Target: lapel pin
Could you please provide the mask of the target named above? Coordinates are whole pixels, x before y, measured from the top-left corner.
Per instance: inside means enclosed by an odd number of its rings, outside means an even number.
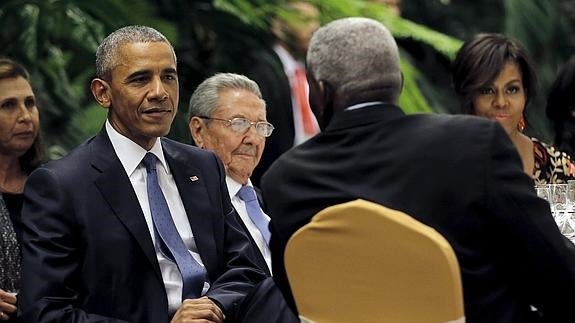
[[[189,177],[192,182],[198,181],[200,179],[198,177],[194,175],[194,176]]]

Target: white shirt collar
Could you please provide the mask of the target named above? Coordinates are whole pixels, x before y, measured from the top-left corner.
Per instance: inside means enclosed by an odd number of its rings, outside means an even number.
[[[130,176],[140,164],[147,151],[143,148],[128,138],[121,134],[113,128],[108,119],[106,119],[105,125],[107,134],[118,157],[128,176]],[[158,138],[149,152],[153,153],[158,159],[168,174],[170,173],[166,163],[161,144],[160,138]]]
[[[383,104],[385,103],[382,101],[372,101],[370,102],[366,102],[358,104],[353,105],[346,108],[345,111],[347,111],[359,109],[371,106]]]
[[[276,44],[273,48],[280,60],[283,66],[286,75],[291,76],[295,74],[296,68],[301,67],[303,68],[305,66],[301,62],[297,61],[282,45]]]
[[[228,189],[230,197],[230,199],[233,199],[237,194],[242,187],[243,185],[231,178],[230,176],[226,175],[226,182]],[[253,186],[250,179],[248,179],[248,183],[246,185],[250,186],[254,187]]]

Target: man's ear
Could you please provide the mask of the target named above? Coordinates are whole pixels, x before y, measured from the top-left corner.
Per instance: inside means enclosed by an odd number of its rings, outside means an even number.
[[[308,73],[307,77],[309,88],[308,101],[313,112],[317,118],[323,108],[324,102],[323,97],[324,97],[323,93],[323,89],[319,82],[317,81]]]
[[[319,90],[322,96],[322,100],[324,105],[329,105],[333,103],[334,96],[333,89],[330,84],[326,81],[323,81],[323,80],[318,82]]]
[[[331,118],[333,114],[333,105],[334,95],[332,87],[326,81],[320,80],[319,81],[308,75],[308,82],[310,89],[309,99],[310,105],[315,116],[321,129],[323,130]]]
[[[93,95],[95,99],[101,106],[108,109],[111,105],[110,87],[108,83],[102,79],[96,78],[92,80],[90,88]]]
[[[202,148],[204,148],[203,132],[205,125],[200,118],[196,117],[192,117],[189,122],[188,125],[191,137],[197,147]]]
[[[321,130],[324,130],[327,126],[335,113],[335,92],[331,84],[326,81],[320,81],[318,83],[321,95],[322,95],[323,107],[321,115],[321,119],[317,119],[320,126]]]

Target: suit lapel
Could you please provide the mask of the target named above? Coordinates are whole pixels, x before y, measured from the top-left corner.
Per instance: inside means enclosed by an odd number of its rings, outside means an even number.
[[[104,130],[93,140],[91,148],[92,164],[101,174],[96,178],[95,183],[103,197],[109,204],[113,212],[117,216],[140,246],[155,272],[160,280],[162,279],[153,244],[142,210],[130,181],[124,170],[122,165],[114,151],[110,141]]]

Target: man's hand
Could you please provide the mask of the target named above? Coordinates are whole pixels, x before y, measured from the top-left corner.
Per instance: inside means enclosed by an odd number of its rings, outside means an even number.
[[[10,293],[0,289],[0,320],[7,320],[12,317],[16,315],[16,301],[17,299],[15,293]]]
[[[182,304],[175,314],[170,323],[191,322],[204,322],[223,323],[225,318],[224,314],[216,304],[207,297],[203,297],[195,299],[185,299]]]

